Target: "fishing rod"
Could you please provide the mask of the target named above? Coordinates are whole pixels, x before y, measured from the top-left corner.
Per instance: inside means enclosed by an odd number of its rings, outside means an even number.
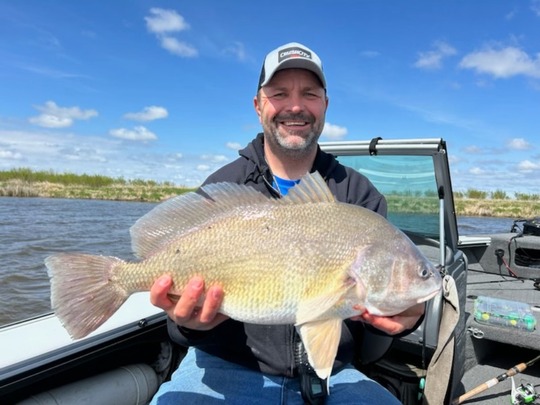
[[[527,362],[518,364],[498,376],[491,379],[469,391],[457,398],[452,401],[451,405],[456,405],[460,404],[474,396],[494,386],[500,382],[505,380],[510,377],[522,372],[533,364],[540,359],[540,354],[538,356]]]

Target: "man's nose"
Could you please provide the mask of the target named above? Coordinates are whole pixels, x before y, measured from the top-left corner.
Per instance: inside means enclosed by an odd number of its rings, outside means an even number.
[[[304,110],[304,101],[303,97],[299,94],[292,94],[290,98],[290,101],[289,108],[292,112],[296,113],[300,112]]]

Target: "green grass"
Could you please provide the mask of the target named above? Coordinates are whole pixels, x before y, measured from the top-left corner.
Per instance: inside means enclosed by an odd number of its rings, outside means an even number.
[[[0,196],[27,197],[68,198],[159,202],[171,197],[194,189],[175,185],[171,182],[158,182],[151,180],[115,178],[99,175],[94,175],[66,173],[57,173],[53,171],[37,171],[27,168],[19,168],[6,171],[0,171]],[[516,193],[513,199],[503,190],[488,192],[474,189],[470,189],[465,192],[454,192],[454,198],[457,215],[466,216],[486,216],[530,218],[540,216],[540,194],[530,194]],[[419,213],[433,213],[438,212],[438,198],[435,192],[422,193],[407,193],[391,192],[386,195],[390,210],[394,212]]]
[[[36,171],[26,168],[19,168],[6,171],[0,171],[0,196],[27,197],[69,198],[90,199],[121,200],[128,201],[132,200],[158,202],[194,189],[175,185],[171,182],[158,182],[151,180],[115,178],[99,175],[94,175],[67,173],[57,173],[53,171]]]

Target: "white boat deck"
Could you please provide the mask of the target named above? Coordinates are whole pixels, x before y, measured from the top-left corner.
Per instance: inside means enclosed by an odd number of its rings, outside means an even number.
[[[57,317],[52,314],[3,327],[0,336],[0,371],[4,368],[60,349],[69,350],[69,346],[75,342],[69,335],[62,325]],[[152,306],[149,300],[149,293],[138,293],[129,297],[125,304],[104,324],[85,338],[77,340],[77,342],[84,341],[132,322],[138,322],[142,319],[163,312],[159,308]]]

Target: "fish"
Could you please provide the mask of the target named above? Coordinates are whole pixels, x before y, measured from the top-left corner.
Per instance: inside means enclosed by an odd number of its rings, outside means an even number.
[[[170,294],[180,296],[185,285],[194,276],[203,277],[206,286],[221,285],[225,294],[219,312],[242,322],[267,325],[294,324],[306,349],[308,361],[321,379],[330,376],[340,340],[343,320],[361,315],[365,311],[373,315],[392,316],[436,296],[441,291],[442,279],[439,271],[401,230],[377,213],[357,205],[338,202],[319,173],[307,173],[283,198],[270,198],[249,186],[224,182],[205,185],[200,191],[183,194],[162,202],[141,218],[130,229],[132,248],[137,260],[130,261],[113,257],[74,252],[64,252],[51,255],[45,259],[51,286],[51,307],[72,339],[80,339],[94,331],[115,313],[132,293],[149,290],[157,278],[169,274],[174,282]]]

